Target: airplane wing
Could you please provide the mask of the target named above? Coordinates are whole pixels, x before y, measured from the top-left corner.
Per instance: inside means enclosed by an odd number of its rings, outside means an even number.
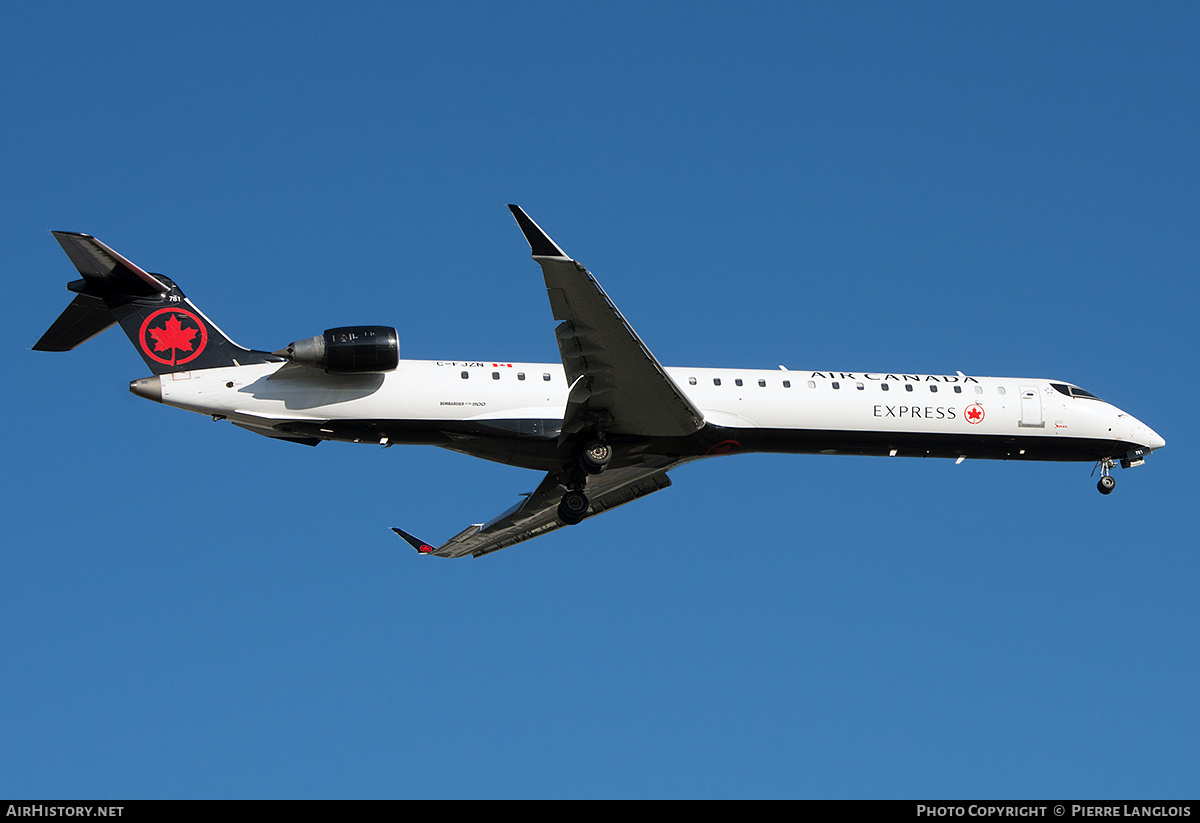
[[[561,322],[555,330],[569,388],[559,444],[584,431],[646,436],[689,436],[704,426],[703,414],[673,381],[586,268],[569,258],[520,207],[508,206],[531,247],[533,258],[541,265],[554,318]],[[487,523],[472,525],[437,548],[398,528],[392,529],[420,552],[444,557],[481,556],[562,527],[557,508],[568,488],[561,472],[551,471],[525,500]],[[665,457],[647,458],[635,465],[614,466],[587,478],[587,518],[671,485],[666,472],[681,461]]]
[[[567,490],[560,482],[556,473],[550,471],[536,489],[524,501],[485,524],[472,525],[440,546],[435,547],[398,528],[392,529],[421,553],[445,557],[460,557],[470,554],[476,557],[513,545],[559,528],[563,525],[556,517],[559,500]],[[589,479],[587,491],[589,503],[588,517],[670,486],[671,482],[665,473],[670,466],[638,466],[610,469]]]
[[[559,443],[576,433],[597,428],[605,432],[652,436],[683,436],[693,434],[705,424],[703,414],[676,385],[589,272],[565,254],[525,212],[516,205],[508,205],[531,247],[532,256],[542,267],[554,318],[562,321],[555,331],[570,390]]]

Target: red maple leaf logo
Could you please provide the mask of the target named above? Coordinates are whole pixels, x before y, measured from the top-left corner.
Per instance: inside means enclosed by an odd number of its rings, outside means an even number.
[[[980,422],[983,418],[983,409],[977,405],[973,405],[966,410],[966,416],[969,422],[976,423]]]
[[[163,352],[170,350],[188,352],[192,351],[194,338],[199,333],[199,329],[193,328],[189,329],[183,328],[181,322],[175,314],[171,314],[162,328],[149,328],[149,333],[154,338],[155,352]],[[172,354],[172,365],[174,365],[175,355]]]
[[[204,323],[196,314],[183,308],[170,307],[154,311],[143,320],[139,332],[139,346],[146,359],[175,368],[196,359],[206,348],[208,334]],[[151,324],[159,322],[164,325],[151,328]],[[167,358],[162,354],[170,352]],[[191,324],[185,327],[184,322]]]

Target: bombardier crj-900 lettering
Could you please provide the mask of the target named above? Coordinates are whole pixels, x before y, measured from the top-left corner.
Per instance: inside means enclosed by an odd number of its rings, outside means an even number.
[[[76,296],[34,349],[68,351],[118,322],[155,375],[131,382],[130,390],[139,396],[223,420],[271,438],[313,445],[325,440],[361,443],[434,445],[482,458],[546,472],[539,486],[519,504],[486,523],[472,525],[437,547],[395,528],[418,552],[446,557],[480,556],[584,519],[669,486],[668,471],[690,461],[742,451],[1093,462],[1102,470],[1098,490],[1108,495],[1116,484],[1110,469],[1140,465],[1146,454],[1165,445],[1162,437],[1132,416],[1072,384],[1045,379],[850,372],[681,368],[663,367],[596,281],[517,206],[509,206],[543,273],[554,318],[561,364],[400,360],[396,329],[373,326],[335,328],[273,352],[246,349],[232,342],[166,276],[146,272],[89,235],[53,232],[82,277],[67,285]]]

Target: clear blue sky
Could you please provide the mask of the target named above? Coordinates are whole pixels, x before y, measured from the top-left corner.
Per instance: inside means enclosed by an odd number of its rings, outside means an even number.
[[[1195,4],[1017,3],[512,4],[9,4],[0,15],[0,232],[9,258],[3,329],[7,417],[0,603],[0,797],[435,796],[1194,797],[1199,793],[1200,731],[1195,337],[1200,249],[1200,8]],[[504,204],[519,203],[599,280],[664,364],[1054,377],[1079,384],[1146,420],[1169,444],[1101,498],[1089,465],[746,455],[677,469],[672,489],[583,524],[476,561],[420,558],[387,529],[395,524],[435,541],[508,508],[538,476],[433,449],[281,444],[128,394],[146,367],[115,330],[66,355],[29,351],[71,296],[62,287],[76,274],[48,230],[90,232],[147,269],[167,273],[238,342],[269,350],[340,324],[397,325],[405,358],[556,361],[557,353],[541,275]]]

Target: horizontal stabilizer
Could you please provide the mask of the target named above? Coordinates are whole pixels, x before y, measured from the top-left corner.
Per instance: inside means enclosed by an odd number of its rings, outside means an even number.
[[[54,231],[52,233],[86,282],[89,291],[101,294],[118,294],[134,296],[146,296],[166,293],[171,286],[137,266],[90,235],[70,232]]]
[[[109,328],[117,322],[103,300],[86,294],[77,294],[74,299],[33,347],[36,351],[69,351]]]

